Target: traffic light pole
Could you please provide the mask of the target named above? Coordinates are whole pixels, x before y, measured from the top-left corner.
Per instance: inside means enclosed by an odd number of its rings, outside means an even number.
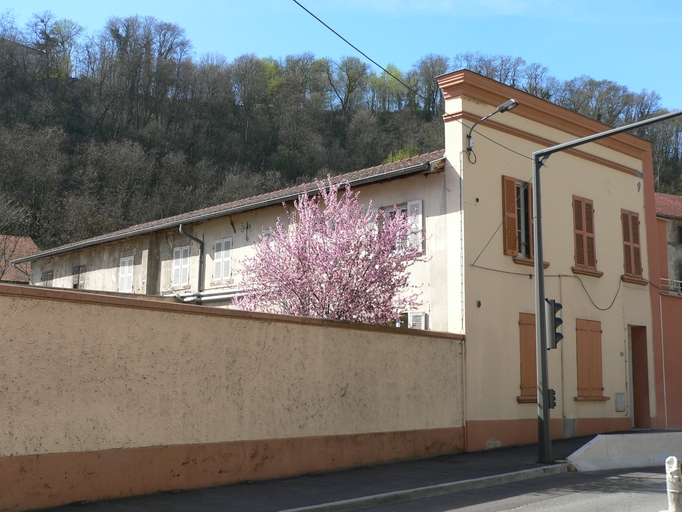
[[[682,115],[682,109],[649,119],[553,146],[533,153],[532,158],[533,201],[534,239],[534,259],[536,334],[537,387],[539,462],[544,463],[553,462],[551,451],[551,440],[548,374],[547,339],[545,305],[544,269],[543,265],[544,261],[542,231],[541,189],[540,169],[552,154],[643,126],[659,122]]]
[[[533,170],[532,179],[534,183],[533,192],[534,240],[535,241],[534,256],[535,287],[536,336],[537,392],[538,435],[539,445],[539,462],[548,463],[552,461],[551,444],[550,410],[548,400],[548,359],[547,350],[545,306],[544,269],[543,265],[544,259],[542,233],[541,184],[540,169],[543,164],[543,156],[533,154]]]

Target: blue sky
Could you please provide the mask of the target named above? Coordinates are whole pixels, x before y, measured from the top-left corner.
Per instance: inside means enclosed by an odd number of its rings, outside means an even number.
[[[610,79],[634,91],[655,90],[662,96],[662,105],[670,109],[682,108],[682,3],[678,0],[314,0],[299,0],[307,7],[375,60],[385,65],[391,63],[406,71],[422,56],[433,53],[451,57],[468,51],[492,55],[501,54],[523,57],[528,63],[538,62],[548,67],[551,75],[563,80],[586,74],[597,79]],[[34,0],[27,2],[0,0],[0,13],[10,11],[21,27],[35,14],[49,9],[56,17],[74,20],[92,34],[103,28],[110,16],[146,15],[181,26],[193,44],[195,56],[216,52],[230,59],[246,53],[277,58],[309,51],[320,57],[339,58],[346,55],[354,55],[354,51],[311,17],[291,0],[207,0],[192,2],[177,0],[118,0],[114,2],[94,2],[90,0]]]

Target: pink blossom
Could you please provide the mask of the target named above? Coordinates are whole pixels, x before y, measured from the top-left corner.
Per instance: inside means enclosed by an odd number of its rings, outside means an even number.
[[[313,195],[301,194],[287,213],[287,226],[278,218],[270,236],[261,238],[255,245],[255,256],[246,258],[241,276],[245,295],[234,302],[238,309],[377,324],[385,324],[420,305],[419,294],[409,283],[409,268],[414,262],[422,260],[421,243],[410,243],[413,239],[423,240],[421,228],[414,225],[414,220],[395,208],[388,212],[365,207],[358,201],[359,192],[352,191],[348,183],[334,184],[329,177],[326,182],[318,182],[319,193]]]

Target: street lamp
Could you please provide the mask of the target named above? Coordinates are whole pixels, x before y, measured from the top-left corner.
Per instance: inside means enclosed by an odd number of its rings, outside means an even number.
[[[548,376],[547,345],[546,318],[543,257],[543,253],[540,169],[552,154],[640,127],[659,122],[682,115],[681,110],[602,132],[537,151],[532,154],[533,206],[534,230],[534,259],[536,333],[536,349],[538,370],[537,375],[538,431],[539,443],[539,462],[546,463],[552,462]]]
[[[466,150],[470,161],[473,165],[476,161],[475,154],[474,152],[474,159],[475,160],[471,161],[471,155],[473,152],[473,148],[474,142],[472,138],[472,134],[476,126],[494,115],[498,113],[503,113],[513,109],[520,104],[515,99],[509,99],[503,103],[498,106],[495,111],[485,116],[475,123],[470,129],[467,135],[467,146]]]

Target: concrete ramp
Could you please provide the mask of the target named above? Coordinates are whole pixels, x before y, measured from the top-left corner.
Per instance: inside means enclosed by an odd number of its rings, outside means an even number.
[[[657,466],[663,466],[666,458],[672,455],[682,459],[682,432],[663,432],[661,433],[636,433],[599,435],[591,441],[568,457],[568,462],[578,471],[592,471],[612,469]]]

